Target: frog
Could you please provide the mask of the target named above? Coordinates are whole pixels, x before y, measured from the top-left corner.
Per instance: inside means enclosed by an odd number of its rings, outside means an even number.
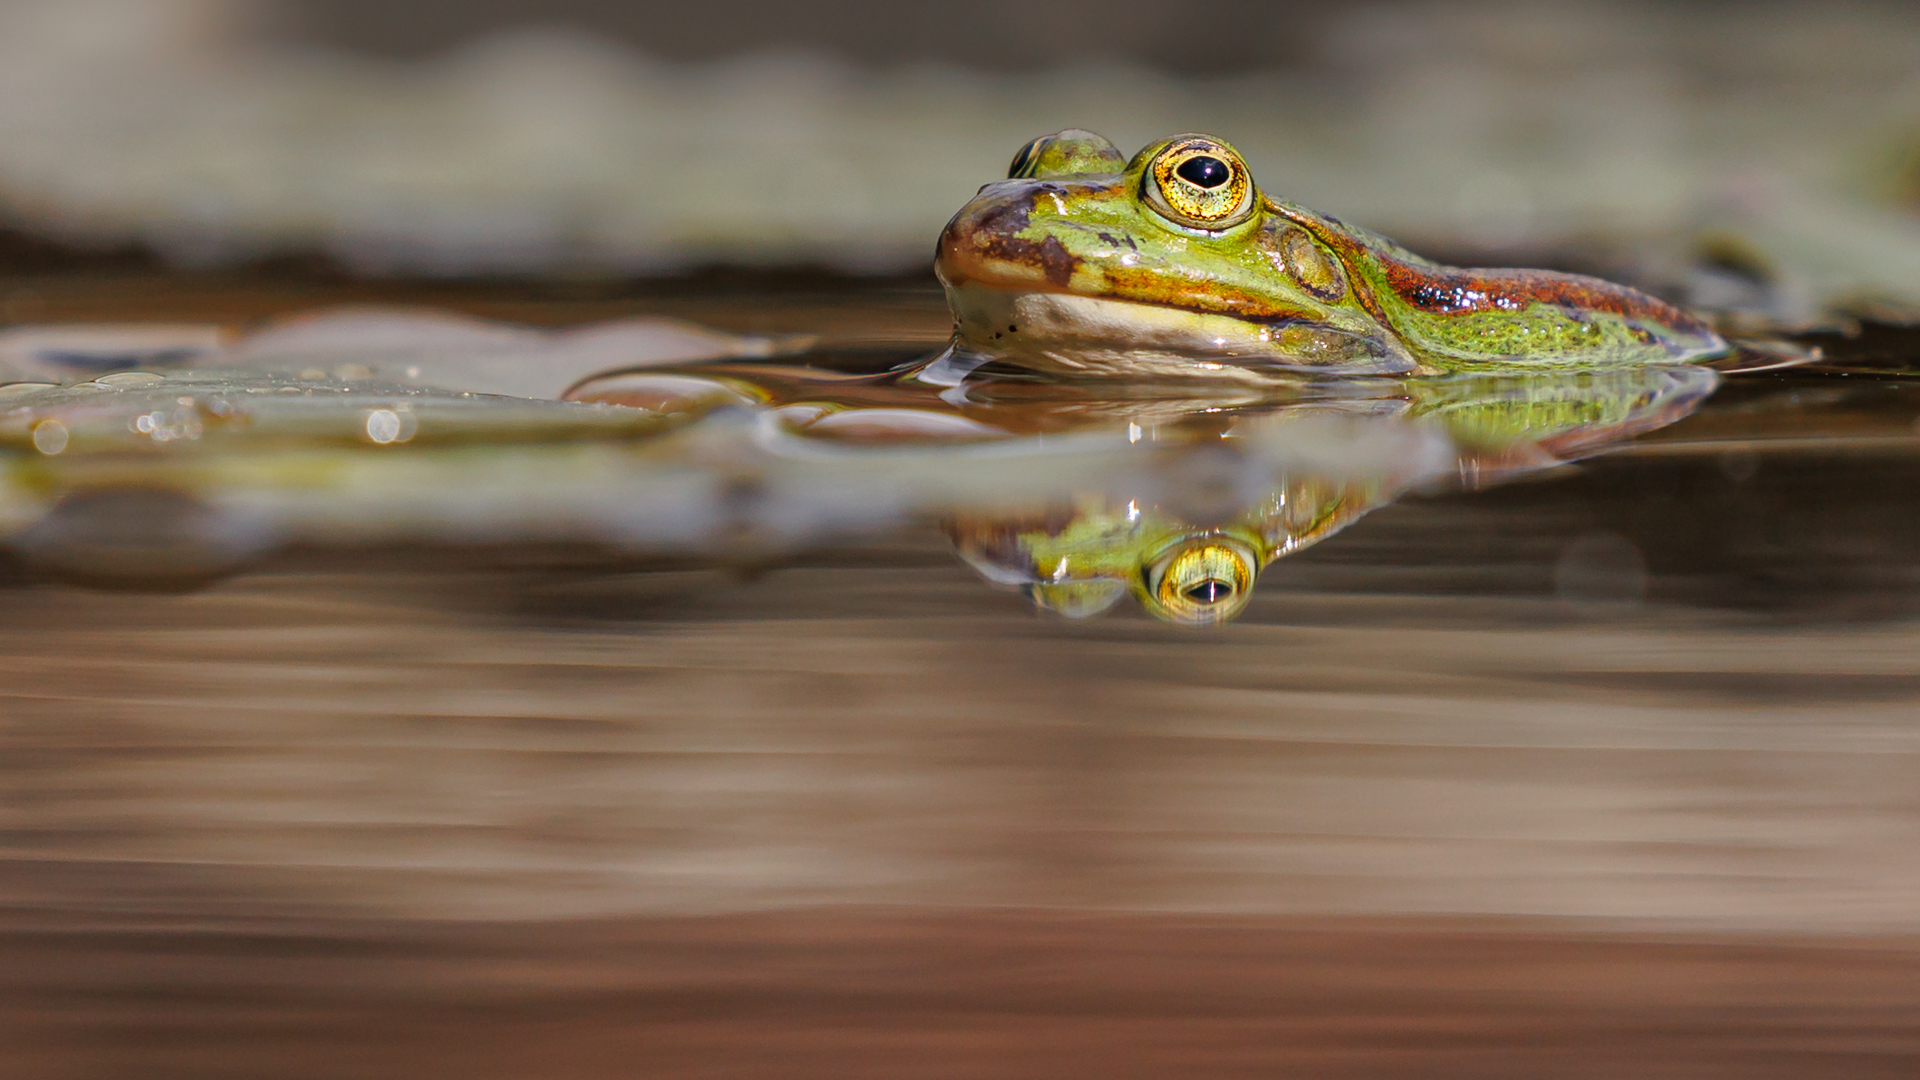
[[[1597,278],[1553,270],[1458,268],[1428,260],[1373,232],[1266,194],[1238,151],[1224,140],[1198,132],[1159,139],[1127,160],[1110,140],[1084,129],[1068,129],[1030,141],[1015,155],[1006,179],[987,184],[953,216],[938,238],[934,267],[955,319],[951,351],[963,370],[991,360],[1055,377],[1154,380],[1169,376],[1254,381],[1297,372],[1418,376],[1537,369],[1703,363],[1730,355],[1730,345],[1709,323],[1645,292]]]

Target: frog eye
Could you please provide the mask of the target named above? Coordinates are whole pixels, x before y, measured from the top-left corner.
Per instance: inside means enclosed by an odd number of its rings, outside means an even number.
[[[1240,544],[1215,536],[1186,542],[1163,554],[1146,572],[1146,606],[1156,615],[1174,622],[1190,625],[1213,625],[1237,616],[1249,600],[1257,568],[1252,553]]]
[[[1068,129],[1032,140],[1015,155],[1008,172],[1009,179],[1034,178],[1060,178],[1086,175],[1117,174],[1125,168],[1125,158],[1111,141],[1095,133],[1079,129]]]
[[[1237,153],[1225,143],[1203,136],[1180,136],[1171,141],[1153,157],[1143,176],[1143,193],[1148,203],[1176,224],[1213,231],[1223,230],[1246,221],[1251,215],[1257,202],[1251,176]]]

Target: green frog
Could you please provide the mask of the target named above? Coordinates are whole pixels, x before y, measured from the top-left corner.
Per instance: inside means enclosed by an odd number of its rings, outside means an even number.
[[[1198,375],[1259,381],[1275,371],[1426,375],[1541,367],[1606,367],[1690,363],[1726,355],[1730,346],[1706,323],[1647,294],[1603,280],[1547,270],[1459,269],[1427,261],[1374,234],[1262,193],[1235,148],[1210,135],[1188,134],[1160,140],[1127,161],[1109,140],[1090,132],[1070,129],[1032,141],[1017,154],[1008,179],[987,185],[946,225],[935,261],[956,322],[955,353],[1071,377],[1148,378]]]

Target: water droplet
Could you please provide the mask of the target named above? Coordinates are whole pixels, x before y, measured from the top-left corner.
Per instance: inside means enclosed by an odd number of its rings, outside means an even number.
[[[35,448],[44,454],[57,455],[65,450],[69,442],[69,432],[59,420],[44,420],[33,426],[32,437]]]
[[[365,426],[367,437],[375,443],[384,445],[392,443],[399,439],[401,432],[401,419],[397,413],[387,408],[370,411],[366,419]]]
[[[93,380],[94,385],[109,387],[129,387],[150,386],[164,381],[164,376],[155,373],[136,371],[128,371],[102,375]]]

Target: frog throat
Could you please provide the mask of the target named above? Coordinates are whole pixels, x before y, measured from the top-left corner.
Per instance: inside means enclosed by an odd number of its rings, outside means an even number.
[[[1255,322],[1227,315],[1134,301],[1047,291],[1016,291],[970,281],[948,288],[948,301],[956,322],[956,348],[1012,361],[1029,368],[1068,376],[1098,378],[1133,378],[1205,375],[1227,380],[1261,382],[1301,367],[1345,373],[1400,374],[1416,373],[1420,367],[1391,337],[1358,335],[1304,321]]]

